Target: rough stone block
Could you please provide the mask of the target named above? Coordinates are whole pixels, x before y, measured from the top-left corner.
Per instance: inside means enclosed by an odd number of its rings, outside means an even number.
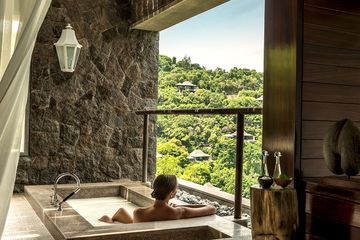
[[[32,160],[30,167],[35,169],[38,170],[43,170],[47,168],[48,166],[48,161],[49,157],[47,156],[35,156],[37,157],[33,157]]]
[[[65,124],[61,124],[60,127],[60,139],[65,143],[69,144],[73,146],[76,145],[80,135],[80,131],[77,127],[70,125]]]
[[[20,159],[16,187],[20,192],[23,184],[53,183],[55,176],[63,171],[72,171],[78,174],[83,182],[107,181],[111,178],[126,177],[135,180],[141,179],[142,143],[142,131],[143,119],[133,111],[144,107],[155,108],[157,95],[158,43],[158,33],[129,30],[131,5],[129,0],[110,1],[96,0],[53,0],[40,32],[33,53],[31,69],[31,99],[29,139],[30,157]],[[72,25],[79,41],[83,45],[75,73],[61,72],[53,44],[60,36],[61,32],[69,21]],[[150,178],[154,173],[155,145],[151,143],[149,157]],[[149,138],[155,137],[155,132],[151,131]]]

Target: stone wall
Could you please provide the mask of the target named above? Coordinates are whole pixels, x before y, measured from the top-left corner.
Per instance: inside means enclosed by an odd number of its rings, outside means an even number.
[[[143,19],[144,18],[151,15],[158,10],[172,2],[179,1],[177,0],[131,0],[133,22],[136,22]]]
[[[136,109],[155,108],[157,99],[158,41],[158,33],[133,30],[128,30],[131,23],[131,9],[129,0],[53,0],[52,5],[40,30],[33,55],[31,67],[29,148],[29,156],[20,158],[17,175],[16,190],[21,191],[23,185],[53,183],[55,176],[62,172],[69,171],[78,174],[83,182],[92,182],[107,181],[113,178],[129,178],[135,180],[141,180],[142,138],[143,118],[133,113]],[[83,46],[75,73],[61,73],[53,43],[57,41],[66,23],[71,23],[79,41]],[[149,177],[153,179],[155,170],[155,131],[154,118],[150,120],[149,165]]]

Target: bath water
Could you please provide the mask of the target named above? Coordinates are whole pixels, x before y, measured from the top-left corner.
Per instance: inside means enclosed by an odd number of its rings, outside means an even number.
[[[74,199],[70,199],[66,202],[84,218],[94,227],[111,225],[112,224],[102,222],[97,220],[104,215],[108,215],[108,216],[112,217],[119,208],[124,208],[132,215],[135,208],[138,208],[138,206],[120,197],[102,197],[100,198],[96,198]],[[117,222],[114,224],[123,224]]]

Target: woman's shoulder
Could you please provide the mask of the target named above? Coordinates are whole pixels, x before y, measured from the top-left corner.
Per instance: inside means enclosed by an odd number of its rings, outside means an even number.
[[[148,216],[147,212],[149,211],[149,207],[141,207],[143,208],[138,208],[134,209],[133,213],[133,217],[135,222],[140,222],[147,221],[147,214]]]
[[[140,207],[135,209],[134,209],[133,213],[136,214],[134,213],[138,214],[141,214],[149,210],[151,207]]]
[[[178,219],[182,218],[183,213],[184,209],[181,207],[169,207],[168,209],[167,207],[167,212],[168,216],[172,219]]]

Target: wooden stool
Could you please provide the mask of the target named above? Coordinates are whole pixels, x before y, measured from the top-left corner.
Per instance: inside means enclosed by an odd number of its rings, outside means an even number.
[[[251,188],[251,218],[252,238],[257,240],[274,239],[278,239],[282,240],[289,239],[295,239],[299,223],[298,216],[298,207],[296,190],[291,188],[277,189],[264,189],[257,185],[253,185]]]

